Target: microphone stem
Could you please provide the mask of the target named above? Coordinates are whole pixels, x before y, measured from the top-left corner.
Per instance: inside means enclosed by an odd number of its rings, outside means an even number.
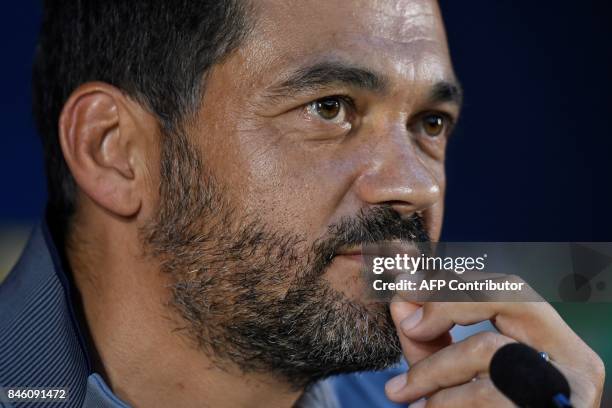
[[[553,401],[556,407],[559,408],[573,408],[573,406],[569,400],[564,394],[560,393],[553,397]]]

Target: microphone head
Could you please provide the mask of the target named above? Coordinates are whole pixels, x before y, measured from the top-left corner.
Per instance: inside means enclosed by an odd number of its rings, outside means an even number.
[[[560,371],[550,363],[543,359],[537,351],[523,343],[511,343],[500,348],[494,355],[490,364],[490,377],[497,388],[505,395],[520,407],[556,407],[552,399],[557,395],[563,393],[569,400],[570,394],[570,389],[568,381]]]

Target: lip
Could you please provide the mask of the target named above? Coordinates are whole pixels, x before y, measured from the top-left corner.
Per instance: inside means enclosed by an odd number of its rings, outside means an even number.
[[[395,240],[389,240],[379,244],[380,248],[376,246],[360,245],[344,247],[337,251],[335,257],[341,258],[358,262],[363,264],[366,262],[366,258],[375,257],[381,257],[395,256],[395,254],[407,254],[411,256],[418,256],[419,252],[418,247],[416,247],[414,243]]]
[[[362,251],[360,247],[353,247],[355,248],[351,248],[338,252],[335,257],[340,257],[353,260],[358,262],[363,263],[363,255]]]
[[[365,263],[364,262],[364,259],[361,253],[357,254],[340,254],[336,255],[336,258],[346,259],[347,260],[361,264]]]

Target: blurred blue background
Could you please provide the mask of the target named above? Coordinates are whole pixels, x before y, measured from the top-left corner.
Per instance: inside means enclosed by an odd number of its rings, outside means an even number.
[[[612,241],[612,190],[610,160],[612,149],[611,121],[612,117],[612,14],[609,2],[590,0],[579,2],[564,0],[519,1],[497,0],[452,1],[442,0],[442,6],[455,67],[466,93],[463,116],[449,147],[447,209],[443,239],[450,241]],[[0,69],[3,97],[0,101],[3,128],[0,149],[0,278],[16,258],[30,226],[41,216],[45,202],[45,183],[41,150],[31,117],[30,74],[40,15],[38,1],[4,3],[0,27],[3,60]],[[608,361],[612,363],[612,304],[582,305],[554,305],[582,337]],[[612,406],[609,395],[605,406]]]

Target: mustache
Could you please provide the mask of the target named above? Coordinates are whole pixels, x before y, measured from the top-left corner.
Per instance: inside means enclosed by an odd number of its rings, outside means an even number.
[[[327,235],[315,242],[313,251],[315,259],[311,276],[317,276],[323,273],[325,269],[332,261],[334,257],[342,247],[381,243],[385,241],[398,241],[420,243],[427,243],[431,241],[425,227],[424,219],[419,213],[415,213],[408,217],[404,217],[389,205],[382,205],[366,211],[362,211],[356,216],[343,218],[337,223],[330,226]]]

